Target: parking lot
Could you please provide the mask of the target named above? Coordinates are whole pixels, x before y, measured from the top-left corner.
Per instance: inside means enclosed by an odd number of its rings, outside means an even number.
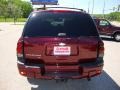
[[[116,42],[111,39],[108,39],[104,38],[105,50],[104,63],[104,68],[103,73],[99,76],[92,78],[92,79],[89,83],[86,79],[76,80],[68,80],[68,82],[66,83],[62,82],[56,83],[55,80],[34,80],[32,79],[28,82],[27,78],[24,77],[19,75],[17,68],[17,63],[16,65],[17,60],[16,55],[16,47],[17,41],[20,36],[21,35],[24,23],[18,23],[15,25],[12,23],[0,23],[0,90],[120,90],[120,42]]]

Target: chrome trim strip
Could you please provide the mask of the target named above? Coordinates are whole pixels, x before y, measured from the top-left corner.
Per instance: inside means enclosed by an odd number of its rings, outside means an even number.
[[[17,61],[17,63],[25,66],[27,68],[41,68],[37,66],[32,66],[24,65],[25,64],[19,61]]]
[[[26,68],[41,68],[37,66],[29,66],[25,65]]]
[[[24,65],[24,63],[23,63],[18,60],[17,63],[20,64]]]

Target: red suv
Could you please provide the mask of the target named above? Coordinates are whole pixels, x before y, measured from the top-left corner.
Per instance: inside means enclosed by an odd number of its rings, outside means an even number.
[[[100,35],[109,36],[113,38],[115,38],[113,39],[119,42],[120,42],[120,27],[113,25],[108,21],[105,19],[99,19],[98,18],[94,19],[94,20],[99,31]]]
[[[82,11],[68,9],[64,9],[64,10],[42,10],[35,11],[31,13],[27,22],[24,28],[23,33],[19,40],[17,44],[17,53],[18,61],[17,63],[19,71],[20,74],[29,78],[50,79],[74,79],[87,78],[89,79],[94,76],[101,74],[103,66],[104,46],[104,45],[99,35],[93,20],[90,15]]]

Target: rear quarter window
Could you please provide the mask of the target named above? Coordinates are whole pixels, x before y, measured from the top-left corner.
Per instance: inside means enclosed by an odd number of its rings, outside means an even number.
[[[24,29],[24,36],[32,37],[43,36],[53,36],[57,37],[59,33],[65,33],[67,37],[71,37],[88,36],[98,36],[98,33],[95,25],[92,19],[89,14],[74,12],[49,12],[44,11],[40,12],[33,12],[30,16],[26,25]]]

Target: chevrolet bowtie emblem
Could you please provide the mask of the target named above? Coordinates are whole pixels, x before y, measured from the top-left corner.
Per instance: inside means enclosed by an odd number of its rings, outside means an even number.
[[[59,46],[65,46],[67,44],[63,43],[59,43]]]

